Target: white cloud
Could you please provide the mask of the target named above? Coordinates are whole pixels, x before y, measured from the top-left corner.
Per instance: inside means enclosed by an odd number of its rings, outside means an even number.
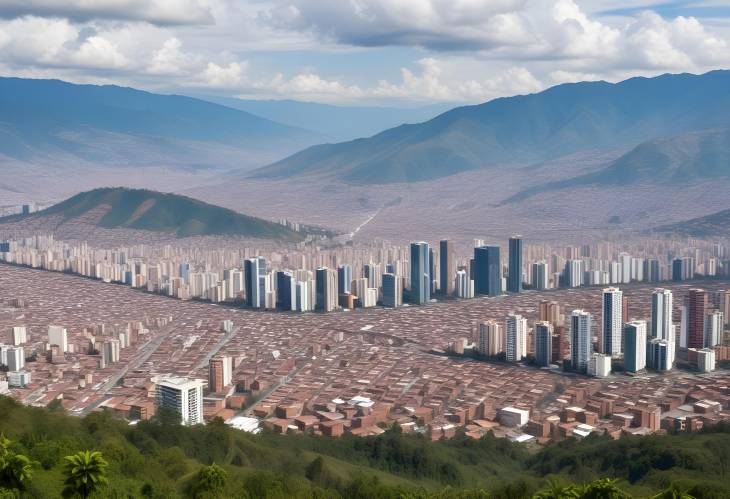
[[[95,19],[108,19],[145,21],[157,24],[209,24],[213,22],[210,6],[204,0],[0,0],[0,16],[13,18],[27,15],[49,17],[59,17],[83,21]]]

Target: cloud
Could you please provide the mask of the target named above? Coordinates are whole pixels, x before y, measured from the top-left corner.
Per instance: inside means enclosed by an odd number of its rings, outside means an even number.
[[[7,18],[13,18],[25,16],[50,17],[64,18],[76,21],[87,21],[95,19],[102,19],[144,21],[156,24],[169,25],[192,24],[209,24],[213,22],[213,17],[209,6],[201,0],[0,0],[0,16]]]
[[[335,2],[327,0],[301,0],[291,3],[287,0],[275,0],[275,6],[262,13],[263,20],[280,29],[309,31],[325,39],[344,44],[369,47],[401,45],[420,46],[436,50],[466,50],[525,43],[531,37],[518,11],[522,9],[527,0],[343,0]]]

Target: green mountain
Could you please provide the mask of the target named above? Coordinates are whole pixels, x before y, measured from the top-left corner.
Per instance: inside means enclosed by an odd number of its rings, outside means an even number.
[[[714,71],[700,76],[691,74],[665,75],[653,78],[634,78],[615,84],[604,82],[588,82],[560,85],[536,94],[497,99],[480,105],[456,108],[422,124],[399,126],[369,138],[336,144],[314,146],[251,173],[254,177],[285,178],[303,175],[320,175],[357,183],[411,182],[442,177],[477,168],[522,166],[582,151],[630,148],[645,141],[692,131],[730,127],[730,71]]]
[[[504,201],[503,203],[523,200],[538,193],[592,185],[628,185],[638,182],[650,182],[656,185],[678,185],[700,179],[730,177],[730,128],[703,130],[643,142],[605,167],[595,172],[571,178],[543,184],[524,190]]]
[[[302,240],[304,235],[279,224],[243,214],[224,208],[183,196],[138,189],[116,188],[101,188],[79,194],[39,212],[24,217],[43,217],[49,215],[62,215],[65,220],[78,218],[94,210],[106,210],[98,222],[98,226],[111,229],[124,228],[147,230],[161,232],[173,232],[179,237],[210,235],[230,235],[288,240]],[[19,216],[5,218],[9,221],[18,220]]]
[[[715,213],[677,223],[662,226],[655,229],[658,232],[686,236],[705,238],[712,237],[730,237],[730,209],[726,209]]]
[[[460,433],[453,439],[433,442],[421,435],[407,435],[393,429],[374,437],[354,437],[349,434],[337,439],[300,434],[280,435],[264,431],[256,436],[229,428],[218,419],[205,426],[182,427],[171,413],[162,410],[151,420],[131,425],[108,412],[95,412],[81,419],[65,415],[56,402],[53,409],[29,408],[0,395],[0,454],[0,498],[58,499],[65,483],[65,457],[86,450],[99,451],[107,462],[105,483],[90,497],[176,499],[188,498],[275,499],[403,499],[530,499],[540,489],[551,487],[547,479],[584,483],[607,477],[615,478],[624,494],[588,493],[538,496],[582,498],[678,497],[704,499],[730,497],[730,484],[727,479],[730,443],[730,427],[723,423],[693,434],[629,436],[616,440],[606,437],[589,437],[581,441],[571,438],[560,443],[532,449],[489,434],[476,441]],[[30,478],[19,484],[12,472],[19,456],[31,459]],[[653,495],[672,484],[690,495]]]

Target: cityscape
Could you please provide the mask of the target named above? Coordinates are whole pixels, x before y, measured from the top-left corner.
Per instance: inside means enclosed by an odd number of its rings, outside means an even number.
[[[730,499],[730,74],[730,3],[717,0],[0,0],[0,499]]]

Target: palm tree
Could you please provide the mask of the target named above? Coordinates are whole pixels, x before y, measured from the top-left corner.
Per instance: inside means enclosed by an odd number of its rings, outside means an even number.
[[[547,480],[547,488],[544,489],[536,493],[533,497],[533,499],[575,499],[579,497],[579,488],[572,484],[568,484],[557,478],[552,477]]]
[[[671,483],[668,487],[652,497],[651,499],[695,499],[695,497],[688,493],[688,491],[680,488],[677,484]]]
[[[578,497],[581,499],[625,499],[630,497],[629,495],[617,486],[617,480],[615,479],[606,478],[597,480],[589,484],[585,485],[580,489]]]
[[[27,456],[16,453],[10,449],[12,442],[3,436],[0,436],[0,482],[13,488],[18,489],[23,489],[32,478],[32,470],[34,463]]]
[[[66,463],[65,472],[66,474],[65,487],[63,491],[63,496],[68,498],[77,497],[87,498],[90,494],[96,491],[102,486],[107,483],[106,472],[107,463],[100,452],[87,450],[81,451],[73,455],[65,457]]]

